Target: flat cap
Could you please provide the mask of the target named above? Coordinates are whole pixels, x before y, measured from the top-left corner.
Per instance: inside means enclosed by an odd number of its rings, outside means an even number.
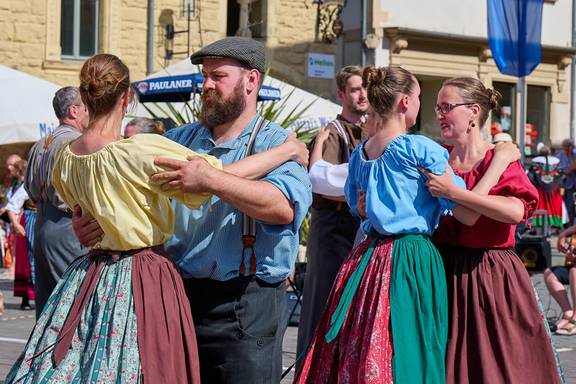
[[[192,54],[190,58],[192,64],[201,64],[204,58],[230,58],[238,60],[250,68],[256,69],[262,73],[265,73],[266,61],[266,54],[264,44],[250,38],[242,37],[226,37],[207,46]]]

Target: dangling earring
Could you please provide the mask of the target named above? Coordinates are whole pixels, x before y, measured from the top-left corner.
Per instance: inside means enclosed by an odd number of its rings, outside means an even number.
[[[475,123],[472,122],[467,129],[466,132],[468,135],[471,131],[471,129],[475,127]]]

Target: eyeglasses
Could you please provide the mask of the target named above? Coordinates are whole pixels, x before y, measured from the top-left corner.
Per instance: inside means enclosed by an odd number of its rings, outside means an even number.
[[[436,113],[447,114],[453,109],[460,106],[469,106],[475,104],[473,103],[459,103],[455,104],[449,103],[445,103],[441,104],[437,104],[434,106],[434,110]]]

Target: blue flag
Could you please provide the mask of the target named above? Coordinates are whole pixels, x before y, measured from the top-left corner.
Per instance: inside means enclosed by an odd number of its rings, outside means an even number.
[[[501,73],[519,77],[527,76],[534,70],[541,61],[541,35],[543,0],[488,0],[488,31],[489,45],[494,59]]]

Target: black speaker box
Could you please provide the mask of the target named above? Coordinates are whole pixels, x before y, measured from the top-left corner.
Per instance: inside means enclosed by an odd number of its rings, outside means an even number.
[[[551,266],[551,247],[549,241],[545,238],[534,238],[525,237],[517,240],[515,251],[521,259],[527,270],[532,271],[542,271]]]

